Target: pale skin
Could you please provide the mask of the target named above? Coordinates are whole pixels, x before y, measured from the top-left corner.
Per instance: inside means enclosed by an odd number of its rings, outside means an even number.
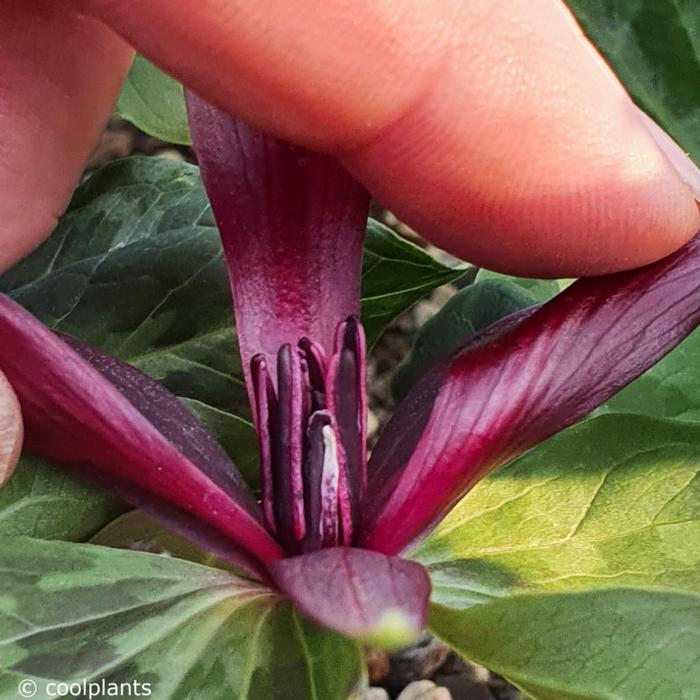
[[[8,480],[14,469],[20,453],[23,435],[23,428],[19,406],[16,397],[4,375],[0,371],[0,487]]]
[[[567,277],[612,272],[649,263],[677,249],[700,228],[700,174],[679,152],[662,152],[629,97],[559,0],[122,0],[5,0],[0,15],[0,222],[0,271],[8,268],[47,237],[62,212],[110,112],[136,49],[207,99],[280,136],[333,153],[387,206],[436,244],[476,264],[520,275]]]

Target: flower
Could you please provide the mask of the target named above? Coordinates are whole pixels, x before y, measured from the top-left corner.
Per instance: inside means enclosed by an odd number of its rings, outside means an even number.
[[[53,333],[7,297],[0,297],[0,367],[14,387],[24,415],[27,446],[99,484],[292,599],[301,610],[325,626],[367,641],[390,645],[408,642],[425,624],[431,582],[422,566],[401,557],[413,542],[424,536],[481,477],[589,413],[672,349],[700,323],[700,236],[659,263],[628,272],[578,281],[550,302],[509,316],[472,339],[422,377],[399,406],[367,463],[365,341],[358,315],[362,241],[368,205],[368,193],[330,156],[313,153],[267,136],[189,94],[188,105],[196,152],[220,231],[230,273],[241,355],[261,452],[262,500],[260,505],[219,445],[172,394],[133,368],[80,341]]]

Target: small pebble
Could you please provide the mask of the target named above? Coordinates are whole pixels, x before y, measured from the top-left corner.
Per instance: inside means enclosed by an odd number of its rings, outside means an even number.
[[[184,157],[182,153],[176,149],[171,148],[167,148],[158,151],[154,154],[155,156],[169,160],[180,161],[184,161]]]
[[[374,687],[370,687],[365,690],[363,694],[359,696],[358,700],[390,700],[389,696],[386,690],[382,688]]]
[[[441,305],[432,301],[431,299],[425,299],[420,301],[414,306],[413,311],[416,326],[420,328],[429,320],[441,309]]]
[[[365,649],[364,656],[368,674],[368,678],[370,685],[376,685],[388,675],[390,668],[389,656],[385,650],[372,647]]]
[[[410,683],[398,696],[397,700],[453,700],[450,692],[445,688],[437,687],[436,684],[428,680],[422,680]]]
[[[368,413],[367,428],[367,434],[369,438],[374,437],[379,430],[380,424],[379,420],[375,412],[371,411]]]

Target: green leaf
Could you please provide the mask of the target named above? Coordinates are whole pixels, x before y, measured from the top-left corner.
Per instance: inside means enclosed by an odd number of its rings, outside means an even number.
[[[428,566],[433,584],[433,629],[467,656],[508,676],[537,698],[649,698],[695,697],[697,693],[677,694],[677,684],[700,690],[700,673],[686,661],[700,657],[700,637],[697,624],[700,614],[700,425],[621,414],[591,418],[558,435],[477,485],[414,553],[414,558]],[[682,639],[684,650],[681,654],[674,640]],[[656,684],[645,686],[653,676]]]
[[[521,288],[534,296],[538,304],[549,300],[570,285],[575,280],[571,279],[542,279],[515,277],[481,268],[477,274],[475,281],[480,282],[488,280],[497,280],[506,281]]]
[[[105,492],[90,485],[43,459],[32,455],[24,454],[13,476],[0,491],[0,539],[18,535],[27,535],[37,538],[77,541],[85,540],[125,510],[125,506]]]
[[[696,332],[642,376],[619,393],[599,409],[597,413],[624,412],[688,421],[700,422],[700,333]]]
[[[510,679],[534,700],[693,700],[700,697],[700,673],[697,668],[700,651],[700,597],[672,591],[618,589],[563,594],[538,594],[496,599],[461,611],[436,604],[431,612],[431,624],[446,641],[474,661],[485,665]]]
[[[700,163],[700,92],[697,87],[700,70],[700,15],[696,0],[568,0],[569,5],[592,40],[596,44],[639,105],[659,122],[690,154],[695,161]]]
[[[89,539],[89,543],[97,545],[121,549],[129,549],[165,555],[237,573],[229,563],[165,527],[162,523],[141,510],[130,510],[110,522]]]
[[[454,268],[444,265],[414,244],[402,238],[377,221],[370,220],[368,224],[363,264],[362,283],[362,319],[370,346],[376,341],[384,327],[402,311],[406,310],[439,286],[453,281],[462,275],[468,267],[465,263]]]
[[[162,556],[83,545],[16,538],[0,540],[0,568],[3,578],[3,594],[0,598],[0,645],[3,661],[0,671],[0,698],[17,698],[18,683],[24,678],[36,682],[38,698],[50,697],[49,681],[74,681],[104,679],[105,683],[150,683],[151,697],[157,700],[192,698],[258,700],[271,698],[343,700],[362,678],[361,657],[355,643],[322,630],[300,618],[283,599],[259,585],[218,570]]]
[[[130,122],[146,133],[161,140],[178,144],[189,145],[191,141],[182,85],[160,70],[141,55],[136,55],[116,104],[115,111],[118,116]]]
[[[397,368],[392,380],[392,393],[397,400],[402,399],[417,380],[431,367],[457,349],[476,333],[507,315],[539,302],[535,295],[507,279],[496,279],[488,278],[461,289],[431,318],[420,328],[410,352]]]

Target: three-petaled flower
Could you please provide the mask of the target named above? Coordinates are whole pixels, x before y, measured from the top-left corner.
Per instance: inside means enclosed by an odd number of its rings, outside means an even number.
[[[427,373],[401,403],[367,462],[365,341],[359,318],[360,267],[369,196],[333,157],[310,152],[267,136],[190,95],[188,103],[195,147],[221,235],[230,273],[240,350],[260,446],[262,496],[260,504],[217,443],[174,396],[130,366],[78,340],[53,333],[7,297],[0,297],[0,366],[18,394],[25,422],[27,448],[45,455],[105,487],[290,598],[311,618],[342,633],[385,644],[405,643],[423,627],[431,588],[425,569],[399,556],[429,531],[480,478],[590,412],[668,352],[700,323],[700,240],[697,236],[676,254],[640,270],[578,281],[549,303],[509,316],[475,337]]]

